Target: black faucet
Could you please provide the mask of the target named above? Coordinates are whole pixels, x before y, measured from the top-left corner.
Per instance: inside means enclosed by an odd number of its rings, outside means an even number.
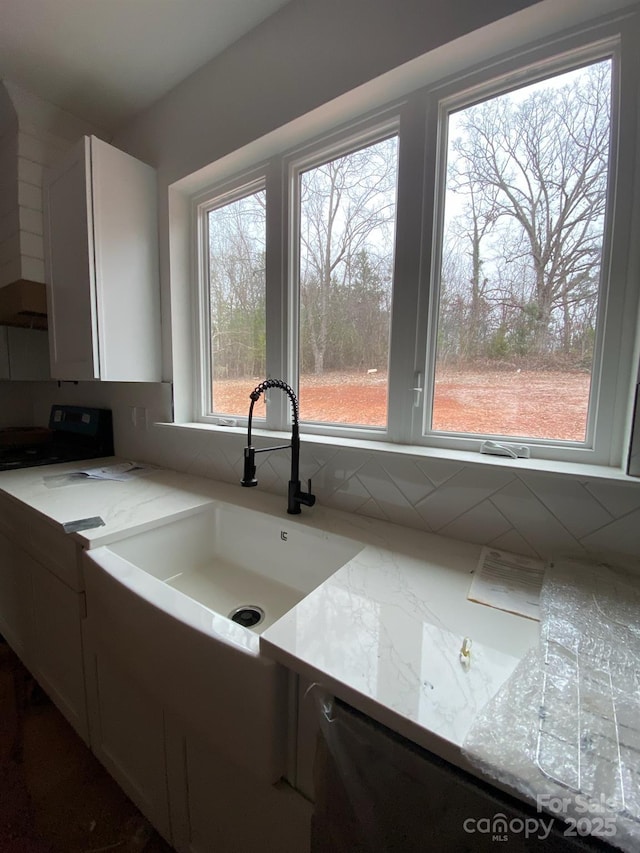
[[[288,498],[287,513],[292,514],[299,514],[301,510],[301,504],[311,507],[315,502],[315,497],[311,492],[311,480],[308,481],[308,492],[302,492],[299,476],[299,461],[300,449],[298,401],[294,392],[290,386],[282,380],[268,379],[259,384],[249,395],[251,400],[248,417],[248,430],[247,445],[244,449],[244,475],[240,484],[245,487],[252,487],[258,484],[256,477],[255,453],[291,448],[291,472],[288,487]],[[263,392],[271,388],[280,389],[288,395],[291,403],[293,420],[291,442],[286,445],[256,449],[252,445],[252,421],[254,405],[260,397]]]

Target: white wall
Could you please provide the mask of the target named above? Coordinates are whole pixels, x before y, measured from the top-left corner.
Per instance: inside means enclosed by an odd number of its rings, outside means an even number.
[[[337,116],[349,99],[344,93],[403,62],[403,71],[378,78],[375,85],[391,97],[415,74],[440,76],[507,43],[520,44],[575,21],[624,4],[610,0],[546,0],[479,31],[489,21],[530,4],[516,0],[451,0],[446,3],[430,0],[295,0],[182,84],[116,135],[113,143],[157,167],[159,174],[163,302],[167,381],[172,378],[170,288],[169,273],[168,185],[293,119],[311,124],[311,111],[332,99]],[[605,551],[639,554],[640,483],[605,480],[596,471],[573,476],[531,471],[518,465],[458,461],[439,454],[341,447],[303,442],[301,477],[312,476],[319,501],[330,506],[523,553],[547,555],[560,553],[595,554]],[[151,425],[152,419],[171,419],[167,386],[97,385],[86,383],[78,386],[40,386],[33,400],[39,423],[45,421],[50,401],[111,405],[116,425],[116,452],[122,455],[236,483],[241,477],[243,434],[223,434]],[[259,470],[260,487],[282,494],[284,504],[289,465],[286,452],[262,455]]]
[[[448,0],[397,0],[293,0],[213,61],[204,66],[115,136],[114,143],[160,169],[162,182],[171,183],[301,115],[406,62],[515,11],[535,4],[538,0]],[[450,51],[462,50],[462,46],[452,45]]]

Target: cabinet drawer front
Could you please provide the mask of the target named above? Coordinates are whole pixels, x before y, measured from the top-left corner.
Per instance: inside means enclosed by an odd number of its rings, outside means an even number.
[[[66,534],[46,522],[36,518],[27,518],[27,537],[23,544],[26,550],[68,586],[73,590],[82,591],[84,587],[77,552],[78,544]]]
[[[3,496],[0,496],[0,531],[13,540],[19,543],[24,542],[28,536],[26,516],[25,512],[11,500]]]

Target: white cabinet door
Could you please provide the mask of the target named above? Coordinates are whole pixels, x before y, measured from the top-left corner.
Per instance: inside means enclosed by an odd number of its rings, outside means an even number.
[[[33,659],[32,672],[56,705],[87,744],[89,739],[84,679],[81,628],[81,619],[84,614],[84,593],[78,593],[68,587],[45,567],[25,554],[23,559],[30,564],[33,589]]]
[[[77,561],[75,543],[59,531],[52,531],[31,512],[0,495],[0,632],[81,737],[88,743],[88,729],[82,648],[81,621],[84,615],[84,593],[71,588],[60,576],[75,580]],[[42,559],[36,559],[33,552],[42,553]]]
[[[86,688],[89,713],[90,739],[92,751],[139,809],[167,840],[171,841],[164,743],[163,713],[159,702],[147,692],[126,665],[115,657],[107,645],[94,641],[90,627],[85,633]]]
[[[312,805],[284,781],[272,785],[257,779],[250,773],[210,747],[209,743],[192,732],[185,731],[177,720],[166,715],[166,748],[173,847],[180,853],[211,853],[218,850],[227,853],[244,853],[249,850],[276,851],[280,853],[304,853],[309,850]]]
[[[48,319],[52,378],[85,381],[99,377],[92,209],[90,171],[90,140],[86,136],[49,175],[45,185],[45,221]]]
[[[161,381],[161,367],[156,186],[155,170],[94,137],[85,137],[47,177],[45,183],[45,221],[47,289],[52,378],[72,380],[100,379],[107,381]]]
[[[100,379],[112,381],[161,381],[160,327],[156,185],[156,174],[154,169],[92,136],[91,141],[94,239]]]

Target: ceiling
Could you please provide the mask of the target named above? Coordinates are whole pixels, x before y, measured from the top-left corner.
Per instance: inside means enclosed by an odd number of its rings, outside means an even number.
[[[113,131],[288,2],[290,0],[1,0],[0,47],[0,76],[109,132]]]

